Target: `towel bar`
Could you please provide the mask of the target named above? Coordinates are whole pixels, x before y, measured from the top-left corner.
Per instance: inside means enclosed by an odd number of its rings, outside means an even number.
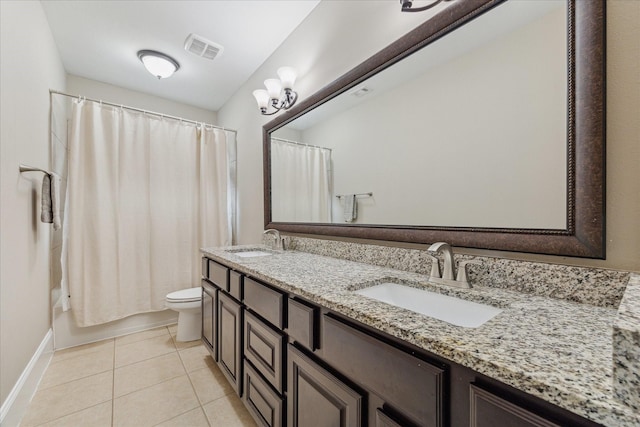
[[[373,196],[373,192],[369,192],[367,193],[361,193],[353,194],[357,197],[371,197]],[[341,198],[345,196],[346,195],[336,195],[337,198]]]
[[[31,172],[41,172],[46,174],[51,175],[52,173],[46,170],[39,168],[26,165],[20,163],[19,168],[20,173]]]

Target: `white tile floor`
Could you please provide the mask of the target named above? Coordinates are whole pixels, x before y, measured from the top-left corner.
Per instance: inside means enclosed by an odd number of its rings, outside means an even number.
[[[176,325],[150,330],[55,352],[52,360],[20,426],[82,426],[90,427],[113,426],[133,427],[152,426],[182,426],[189,427],[212,426],[236,427],[255,426],[254,422],[200,341],[181,343],[175,341]]]

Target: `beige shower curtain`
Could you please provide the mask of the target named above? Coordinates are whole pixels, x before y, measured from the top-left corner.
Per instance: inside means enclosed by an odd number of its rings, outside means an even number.
[[[231,208],[234,198],[228,158],[231,133],[88,101],[74,103],[69,145],[69,173],[63,236],[63,292],[68,289],[75,320],[80,327],[104,323],[139,313],[163,310],[166,294],[175,290],[198,286],[200,274],[200,247],[227,245],[232,243]]]
[[[305,145],[289,141],[271,138],[271,183],[272,217],[274,221],[283,222],[310,222],[331,223],[331,190],[330,186],[331,172],[331,151],[326,148]]]

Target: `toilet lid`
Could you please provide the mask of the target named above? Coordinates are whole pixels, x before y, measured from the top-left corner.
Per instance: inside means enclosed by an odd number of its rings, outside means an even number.
[[[177,291],[170,293],[166,296],[166,300],[172,302],[189,302],[198,301],[201,299],[202,287],[195,287],[193,288],[185,289]]]

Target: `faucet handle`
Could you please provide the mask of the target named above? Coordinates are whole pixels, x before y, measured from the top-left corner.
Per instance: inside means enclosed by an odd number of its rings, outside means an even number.
[[[431,261],[431,267],[430,278],[441,278],[441,274],[439,266],[439,261],[436,257],[429,254],[426,254],[429,258]]]
[[[458,270],[457,274],[456,281],[469,284],[468,283],[467,268],[467,265],[471,264],[478,265],[482,265],[482,262],[478,260],[463,260],[458,263]]]

